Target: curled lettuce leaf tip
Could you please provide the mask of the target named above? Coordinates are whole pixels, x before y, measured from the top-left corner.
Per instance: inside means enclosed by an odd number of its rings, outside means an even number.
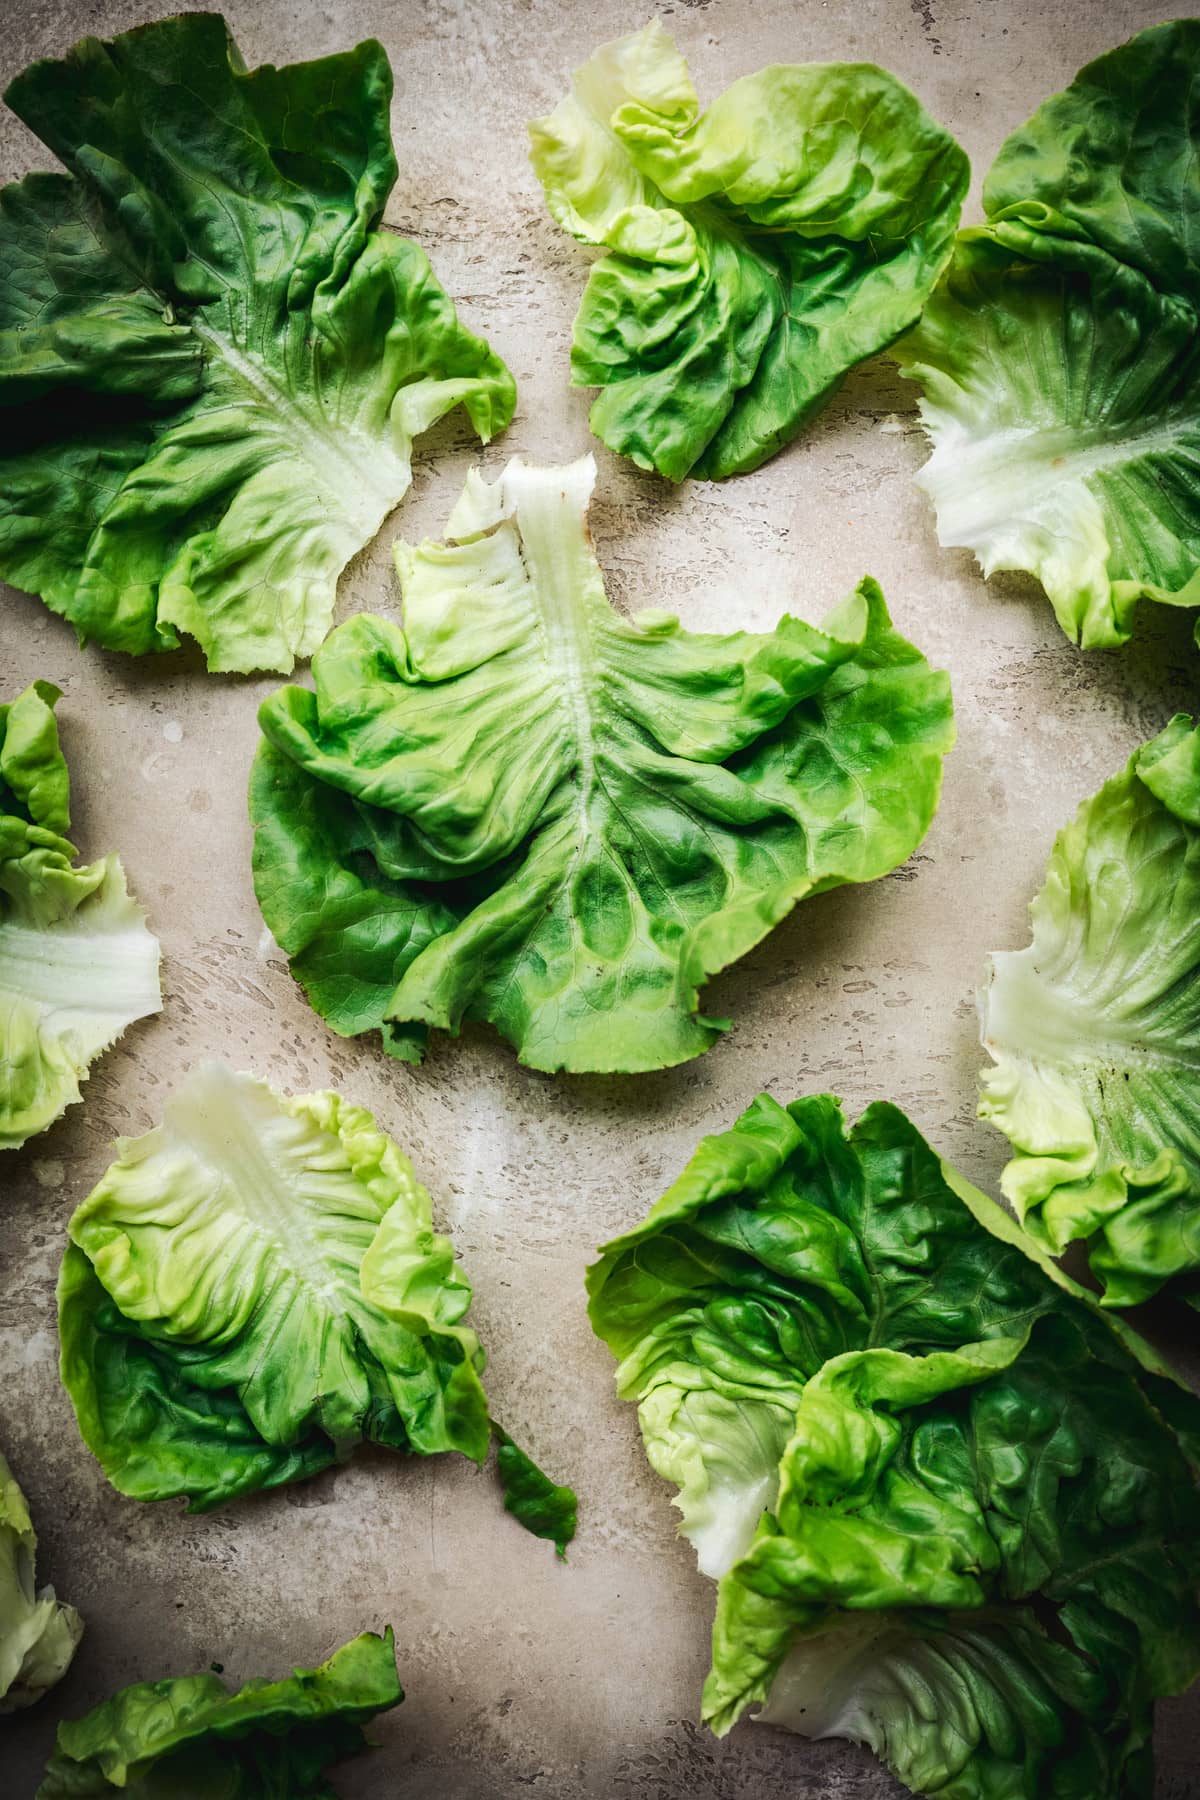
[[[124,1688],[82,1718],[62,1723],[36,1800],[73,1800],[117,1794],[226,1800],[335,1800],[325,1774],[327,1767],[364,1752],[369,1744],[361,1726],[405,1698],[397,1677],[392,1627],[383,1636],[363,1632],[315,1669],[298,1669],[279,1681],[251,1680],[234,1694],[214,1672],[141,1683]]]
[[[736,82],[703,114],[682,56],[659,20],[644,29],[601,47],[575,75],[570,92],[549,116],[531,124],[532,161],[555,219],[582,242],[605,252],[591,270],[574,326],[571,365],[573,383],[602,389],[591,410],[591,428],[608,447],[678,482],[690,474],[714,479],[755,468],[797,436],[853,366],[885,347],[913,323],[950,253],[969,174],[965,154],[897,79],[872,64],[775,65]]]
[[[111,854],[89,865],[76,867],[77,850],[64,834],[70,829],[69,779],[53,709],[61,693],[48,682],[35,682],[14,700],[0,706],[0,1150],[16,1148],[50,1125],[78,1100],[91,1063],[135,1021],[160,1011],[159,946],[128,891],[120,861]]]
[[[511,464],[493,485],[473,474],[449,522],[447,542],[398,547],[405,624],[360,614],[338,629],[314,659],[315,692],[287,686],[261,706],[263,738],[251,780],[255,888],[265,919],[315,1008],[343,1035],[379,1028],[392,1055],[417,1061],[430,1026],[456,1032],[464,1019],[487,1019],[516,1046],[523,1064],[548,1071],[636,1071],[675,1065],[708,1049],[725,1025],[697,1012],[701,983],[750,949],[807,894],[884,875],[908,856],[930,825],[954,728],[948,681],[893,629],[880,589],[869,578],[817,628],[786,615],[770,633],[691,634],[663,611],[623,618],[610,606],[585,520],[595,467],[590,457],[560,470]]]
[[[1023,951],[994,953],[981,999],[982,1038],[995,1066],[984,1072],[979,1112],[1008,1136],[1016,1153],[1003,1172],[1002,1187],[1030,1234],[1055,1255],[1074,1239],[1085,1239],[1108,1305],[1139,1305],[1171,1279],[1200,1299],[1200,814],[1200,730],[1181,714],[1082,806],[1055,842],[1043,888],[1031,906],[1032,941]]]
[[[83,1622],[75,1608],[57,1600],[52,1586],[36,1587],[36,1539],[25,1498],[6,1460],[0,1452],[0,1716],[30,1706],[62,1678],[70,1664],[83,1632]]]
[[[683,1530],[718,1583],[712,1664],[702,1714],[720,1735],[747,1711],[811,1736],[847,1736],[869,1745],[914,1792],[951,1800],[1070,1795],[1098,1800],[1148,1800],[1154,1699],[1183,1691],[1200,1668],[1200,1403],[1164,1370],[1148,1347],[1031,1245],[1010,1217],[946,1166],[896,1107],[875,1105],[848,1131],[837,1100],[822,1095],[783,1106],[762,1094],[731,1130],[707,1139],[641,1226],[608,1245],[588,1276],[592,1325],[618,1358],[618,1392],[636,1404],[649,1460],[677,1489]]]
[[[472,1292],[448,1239],[433,1230],[430,1198],[403,1153],[365,1110],[328,1091],[285,1099],[262,1082],[209,1062],[194,1072],[168,1103],[163,1124],[140,1138],[120,1140],[118,1157],[70,1221],[58,1292],[63,1379],[85,1441],[118,1491],[146,1502],[186,1494],[192,1511],[205,1511],[240,1495],[301,1479],[344,1459],[363,1441],[424,1455],[452,1449],[482,1463],[494,1434],[481,1381],[485,1356],[466,1319]]]
[[[8,87],[7,103],[65,164],[68,174],[36,173],[0,192],[0,574],[68,618],[81,639],[133,654],[175,647],[184,633],[198,640],[212,670],[290,669],[320,643],[330,625],[339,575],[409,488],[412,439],[460,403],[484,442],[510,420],[516,391],[505,365],[458,321],[420,248],[378,227],[397,172],[390,134],[391,69],[378,42],[317,61],[248,71],[220,15],[186,14],[136,28],[106,43],[86,38],[62,61],[37,62]]]
[[[1086,66],[1065,91],[1049,99],[1003,146],[983,188],[987,224],[961,232],[953,262],[916,328],[894,351],[905,372],[923,384],[921,411],[934,450],[919,479],[935,506],[941,543],[973,549],[985,573],[1024,570],[1041,581],[1064,633],[1086,648],[1125,643],[1140,598],[1186,607],[1200,606],[1200,257],[1200,191],[1194,174],[1200,147],[1193,99],[1200,72],[1200,21],[1184,19],[1150,29]]]

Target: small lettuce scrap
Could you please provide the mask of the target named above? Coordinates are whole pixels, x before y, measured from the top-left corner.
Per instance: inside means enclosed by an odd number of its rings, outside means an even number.
[[[677,1489],[683,1529],[720,1585],[703,1717],[721,1735],[747,1710],[810,1736],[846,1736],[869,1745],[912,1791],[946,1800],[1149,1800],[1153,1785],[1151,1741],[1154,1699],[1183,1691],[1200,1667],[1200,1402],[1172,1379],[1141,1341],[1031,1246],[1011,1218],[943,1163],[896,1107],[874,1104],[849,1132],[834,1097],[810,1097],[784,1107],[762,1094],[731,1130],[706,1140],[642,1225],[607,1246],[588,1276],[592,1325],[619,1359],[618,1392],[637,1403],[649,1460]]]
[[[0,1716],[30,1706],[62,1678],[72,1660],[83,1631],[83,1622],[74,1608],[57,1600],[52,1586],[37,1588],[35,1575],[37,1542],[25,1498],[4,1456],[0,1452]]]
[[[425,1456],[452,1449],[482,1464],[494,1433],[481,1380],[485,1356],[466,1320],[472,1291],[447,1238],[433,1231],[430,1198],[403,1153],[366,1112],[329,1091],[285,1099],[254,1078],[208,1062],[195,1071],[167,1104],[163,1124],[140,1138],[119,1140],[119,1156],[72,1218],[58,1286],[62,1376],[85,1441],[118,1491],[146,1502],[185,1494],[196,1513],[246,1493],[300,1480],[346,1458],[364,1440]]]
[[[591,457],[559,470],[512,463],[494,485],[472,475],[449,523],[447,542],[398,547],[405,626],[359,614],[336,631],[313,662],[316,691],[286,686],[261,706],[263,739],[251,778],[255,890],[265,918],[315,1008],[344,1036],[378,1028],[394,1057],[418,1061],[430,1026],[456,1032],[464,1019],[488,1020],[517,1047],[522,1064],[545,1071],[638,1071],[675,1065],[708,1049],[726,1023],[697,1013],[700,984],[750,949],[807,894],[884,875],[907,857],[930,826],[954,729],[948,681],[893,629],[879,587],[868,579],[817,628],[787,615],[771,633],[690,634],[663,611],[622,618],[610,606],[585,521],[595,470]]]
[[[532,161],[555,220],[583,243],[606,251],[591,269],[573,331],[572,382],[602,389],[591,410],[591,428],[608,447],[677,482],[690,475],[715,479],[755,468],[795,438],[853,366],[885,347],[913,324],[950,254],[970,171],[964,153],[898,80],[872,64],[776,65],[736,82],[702,115],[685,63],[659,20],[600,48],[574,75],[571,91],[549,116],[531,124]]]
[[[983,1042],[995,1065],[983,1074],[979,1113],[1007,1135],[1017,1153],[1002,1174],[1002,1189],[1037,1243],[1057,1255],[1074,1239],[1088,1240],[1090,1263],[1111,1306],[1139,1305],[1174,1277],[1200,1302],[1200,1262],[1200,729],[1180,714],[1089,800],[1056,839],[1043,888],[1031,906],[1032,941],[1024,950],[992,955],[981,1000]]]
[[[325,1778],[325,1769],[369,1748],[362,1724],[404,1700],[396,1671],[393,1630],[381,1637],[368,1631],[345,1645],[316,1670],[295,1669],[291,1676],[275,1682],[253,1680],[234,1693],[212,1672],[127,1686],[80,1719],[59,1724],[55,1749],[35,1800],[78,1800],[118,1793],[135,1800],[279,1800],[336,1800],[335,1790]]]
[[[199,641],[211,670],[289,670],[320,643],[330,626],[339,575],[409,489],[412,440],[458,404],[484,442],[509,422],[516,394],[511,376],[494,352],[462,326],[419,247],[378,228],[397,170],[390,134],[391,68],[378,42],[308,63],[247,71],[222,17],[203,13],[166,18],[103,42],[86,38],[61,61],[37,62],[8,87],[7,103],[63,162],[68,174],[35,173],[0,194],[0,574],[69,619],[80,639],[134,654],[173,648],[185,633]]]
[[[77,850],[64,834],[70,829],[69,780],[53,710],[61,690],[40,680],[0,708],[0,1150],[16,1148],[49,1126],[80,1096],[91,1063],[135,1021],[160,1011],[159,946],[128,891],[120,862],[114,854],[77,868]]]
[[[567,1546],[575,1535],[577,1524],[577,1497],[571,1488],[553,1482],[496,1422],[492,1421],[498,1471],[505,1508],[532,1534],[552,1542],[560,1559],[565,1560]]]
[[[1005,142],[984,185],[986,225],[961,232],[953,263],[915,330],[894,351],[904,370],[924,386],[921,411],[934,451],[919,480],[936,507],[941,543],[973,549],[985,573],[1025,570],[1041,581],[1064,633],[1086,648],[1116,646],[1129,639],[1138,600],[1200,607],[1200,192],[1194,175],[1200,140],[1193,93],[1200,74],[1200,20],[1183,19],[1147,30],[1090,64]]]

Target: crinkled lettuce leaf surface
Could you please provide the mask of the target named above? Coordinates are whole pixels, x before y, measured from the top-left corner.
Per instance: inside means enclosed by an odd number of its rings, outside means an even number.
[[[420,248],[380,227],[397,169],[390,133],[391,65],[377,41],[310,62],[247,71],[223,17],[185,12],[102,41],[86,38],[62,60],[36,62],[7,88],[7,103],[63,163],[66,173],[35,173],[0,192],[0,572],[66,617],[83,641],[134,654],[167,649],[194,637],[213,670],[289,669],[318,646],[331,625],[338,576],[408,490],[413,439],[460,403],[482,440],[507,425],[515,403],[512,377],[496,355],[461,324]]]
[[[763,1094],[731,1130],[706,1140],[642,1225],[609,1245],[589,1274],[592,1325],[619,1358],[618,1391],[637,1403],[649,1460],[677,1489],[683,1529],[718,1586],[712,1662],[702,1715],[721,1734],[748,1710],[811,1736],[848,1736],[869,1745],[914,1792],[949,1800],[1130,1800],[1151,1795],[1153,1701],[1184,1689],[1200,1667],[1197,1525],[1200,1520],[1200,1404],[1160,1366],[1152,1351],[1025,1240],[1014,1220],[945,1165],[897,1108],[875,1104],[850,1131],[829,1095],[781,1106]]]
[[[710,975],[742,956],[808,894],[884,875],[908,856],[930,825],[954,728],[948,683],[892,625],[880,590],[869,578],[817,628],[788,615],[770,632],[691,633],[659,609],[624,618],[610,605],[585,518],[596,469],[587,457],[561,470],[512,463],[494,484],[472,475],[442,541],[398,548],[404,623],[359,614],[336,631],[314,660],[315,690],[285,686],[259,709],[263,738],[251,779],[255,888],[264,916],[314,1007],[343,1035],[378,1029],[393,1056],[418,1061],[430,1027],[456,1032],[464,1020],[487,1020],[516,1046],[522,1063],[542,1071],[640,1071],[678,1064],[709,1048],[726,1023],[699,1013],[699,990]]]
[[[550,115],[531,124],[532,160],[554,218],[573,236],[603,252],[589,274],[572,335],[571,374],[576,385],[601,388],[590,414],[592,430],[610,448],[678,482],[690,474],[714,479],[755,468],[797,436],[853,366],[882,349],[913,323],[950,253],[969,174],[965,154],[897,79],[874,64],[778,64],[736,81],[703,113],[681,53],[656,19],[643,29],[602,46],[574,76],[571,89]]]

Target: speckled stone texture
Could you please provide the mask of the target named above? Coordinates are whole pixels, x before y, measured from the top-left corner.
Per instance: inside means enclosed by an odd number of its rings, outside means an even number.
[[[859,371],[805,437],[750,477],[674,489],[591,444],[585,395],[567,388],[568,338],[588,255],[551,223],[525,155],[525,121],[549,108],[594,45],[643,22],[649,6],[616,0],[229,0],[229,18],[248,63],[317,56],[377,34],[397,73],[393,123],[401,170],[386,223],[422,242],[465,317],[508,359],[521,387],[516,423],[480,460],[494,474],[512,452],[549,462],[595,448],[600,466],[592,529],[615,603],[672,607],[694,628],[769,627],[786,608],[814,621],[866,571],[881,580],[899,627],[952,674],[960,729],[937,822],[911,863],[881,883],[812,900],[709,991],[706,1011],[737,1016],[729,1038],[699,1061],[656,1077],[551,1079],[521,1071],[508,1047],[482,1029],[437,1044],[422,1070],[391,1065],[372,1043],[342,1044],[308,1009],[262,927],[251,888],[244,788],[266,681],[212,677],[187,653],[139,661],[87,650],[36,600],[6,590],[0,600],[0,694],[42,675],[65,689],[58,716],[74,780],[76,836],[87,855],[116,849],[163,945],[166,1009],[98,1063],[82,1107],[0,1166],[0,1437],[28,1494],[41,1538],[42,1574],[85,1613],[87,1634],[71,1674],[47,1702],[0,1730],[0,1797],[31,1797],[59,1716],[79,1714],[117,1685],[222,1663],[235,1680],[314,1662],[360,1629],[394,1623],[406,1703],[377,1727],[382,1749],[337,1778],[356,1800],[882,1800],[901,1791],[864,1751],[744,1725],[718,1745],[696,1723],[714,1593],[676,1533],[667,1491],[644,1463],[633,1411],[614,1400],[611,1359],[587,1328],[580,1277],[596,1243],[639,1219],[703,1133],[729,1122],[755,1092],[839,1091],[853,1116],[873,1097],[894,1098],[971,1179],[994,1190],[1006,1144],[974,1116],[978,1048],[973,994],[988,949],[1018,945],[1053,836],[1075,806],[1195,695],[1190,615],[1156,614],[1123,653],[1077,653],[1030,582],[981,579],[967,554],[938,549],[931,515],[911,479],[925,456],[911,387],[885,357]],[[309,1484],[198,1519],[120,1498],[83,1448],[57,1376],[53,1290],[66,1219],[104,1167],[114,1135],[147,1130],[185,1069],[215,1054],[294,1091],[337,1084],[408,1147],[471,1274],[496,1408],[581,1498],[580,1532],[566,1567],[501,1513],[492,1478],[449,1456],[425,1462],[369,1453]],[[1160,16],[1149,0],[957,0],[695,0],[664,8],[704,99],[770,61],[874,59],[893,69],[968,148],[977,175],[966,217],[978,217],[978,185],[1003,137],[1086,60]],[[398,613],[390,541],[438,532],[475,454],[465,425],[450,421],[424,439],[408,501],[343,580],[340,609]],[[154,15],[125,0],[37,0],[5,13],[0,74]],[[1200,1797],[1200,1696],[1162,1707],[1160,1800]],[[0,125],[0,173],[8,180],[49,159],[8,116]],[[1159,1343],[1187,1342],[1188,1324],[1161,1307],[1146,1321]]]

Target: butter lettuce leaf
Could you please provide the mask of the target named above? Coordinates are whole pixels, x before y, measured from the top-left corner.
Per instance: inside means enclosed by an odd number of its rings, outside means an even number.
[[[481,1380],[484,1354],[466,1319],[472,1291],[447,1239],[433,1230],[430,1199],[403,1153],[366,1111],[329,1092],[284,1099],[261,1082],[213,1063],[202,1065],[168,1103],[163,1124],[139,1139],[120,1140],[118,1157],[72,1218],[58,1287],[63,1376],[84,1438],[115,1488],[142,1501],[186,1494],[192,1511],[204,1511],[242,1494],[301,1479],[345,1458],[363,1441],[424,1455],[452,1449],[482,1463],[493,1432]]]
[[[1027,1800],[1030,1795],[1126,1800],[1152,1793],[1151,1731],[1155,1698],[1183,1691],[1199,1669],[1200,1404],[1159,1365],[1151,1350],[1031,1245],[1011,1218],[941,1161],[896,1107],[873,1105],[851,1131],[829,1095],[781,1106],[762,1095],[732,1130],[707,1140],[641,1227],[607,1246],[589,1275],[592,1325],[620,1359],[618,1391],[637,1402],[648,1456],[678,1488],[684,1528],[720,1585],[703,1717],[722,1734],[752,1705],[767,1719],[812,1736],[848,1736],[869,1745],[911,1789],[944,1800]],[[741,1446],[751,1432],[775,1452],[744,1459]]]
[[[327,635],[339,575],[409,488],[412,439],[458,404],[485,441],[512,416],[515,386],[501,361],[460,323],[419,247],[378,228],[397,170],[390,137],[391,69],[378,42],[316,61],[248,72],[221,16],[190,13],[134,29],[106,43],[86,38],[62,61],[36,62],[7,89],[7,103],[61,160],[68,174],[35,173],[0,194],[0,574],[70,619],[81,641],[134,653],[168,649],[190,634],[215,670],[290,669]]]
[[[14,700],[0,705],[0,1150],[15,1148],[46,1128],[81,1097],[80,1088],[92,1062],[133,1022],[161,1010],[158,944],[128,891],[121,864],[113,854],[84,867],[76,866],[77,850],[64,834],[70,829],[68,768],[60,746],[54,708],[61,692],[47,682],[35,682]]]
[[[904,370],[923,385],[921,411],[934,451],[919,480],[936,507],[941,543],[973,549],[986,576],[998,570],[1027,570],[1042,583],[1065,633],[1087,648],[1126,642],[1139,599],[1190,607],[1200,606],[1200,256],[1200,205],[1194,169],[1200,145],[1192,95],[1200,72],[1200,22],[1186,19],[1149,29],[1087,66],[1005,143],[984,185],[986,225],[961,232],[953,262],[916,328],[895,350]]]
[[[591,411],[591,428],[610,448],[678,482],[690,474],[714,479],[754,468],[785,446],[823,406],[849,369],[886,346],[913,323],[950,253],[969,174],[965,154],[896,78],[871,64],[776,65],[736,82],[702,115],[683,57],[658,19],[603,47],[574,75],[571,91],[549,116],[531,124],[532,159],[554,218],[581,241],[606,251],[591,269],[575,324],[570,368],[574,383],[603,389]]]
[[[693,634],[659,611],[624,620],[609,604],[585,522],[595,466],[589,457],[561,470],[511,465],[492,486],[473,475],[450,521],[448,541],[398,549],[405,626],[360,614],[336,631],[314,660],[315,692],[286,686],[259,710],[264,739],[251,780],[255,889],[265,918],[313,1004],[343,1035],[379,1028],[392,1055],[418,1059],[429,1026],[457,1031],[463,1019],[487,1019],[539,1070],[647,1070],[679,1063],[710,1047],[724,1023],[697,1014],[700,984],[751,948],[808,893],[884,875],[910,853],[929,827],[954,730],[948,684],[892,627],[879,588],[869,579],[817,629],[786,615],[772,633]]]
[[[980,1114],[1004,1132],[1017,1151],[1002,1175],[1002,1187],[1030,1234],[1055,1255],[1074,1239],[1087,1239],[1092,1269],[1103,1282],[1108,1305],[1138,1305],[1174,1277],[1195,1296],[1200,1268],[1200,732],[1181,714],[1080,808],[1055,841],[1043,888],[1032,904],[1032,942],[1023,950],[992,955],[981,1001],[983,1041],[995,1065],[983,1074]]]
[[[56,1748],[37,1793],[37,1800],[63,1800],[121,1794],[132,1800],[158,1800],[186,1794],[189,1800],[332,1800],[336,1792],[325,1778],[325,1768],[368,1749],[362,1725],[404,1700],[396,1669],[392,1628],[382,1637],[367,1632],[346,1644],[315,1670],[295,1669],[291,1676],[275,1682],[251,1681],[234,1693],[212,1672],[127,1686],[81,1719],[59,1725]]]
[[[75,1608],[58,1601],[51,1586],[36,1587],[36,1538],[25,1499],[6,1460],[0,1452],[0,1716],[33,1704],[66,1673],[82,1635],[83,1623]]]

